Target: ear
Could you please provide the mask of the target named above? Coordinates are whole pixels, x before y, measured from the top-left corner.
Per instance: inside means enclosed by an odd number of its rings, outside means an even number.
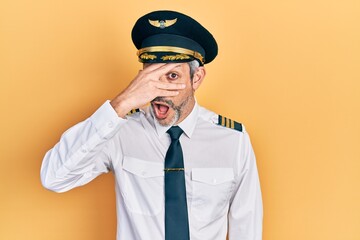
[[[205,78],[206,72],[205,68],[202,66],[201,66],[197,68],[193,76],[192,83],[193,90],[196,91],[200,86],[204,78]]]

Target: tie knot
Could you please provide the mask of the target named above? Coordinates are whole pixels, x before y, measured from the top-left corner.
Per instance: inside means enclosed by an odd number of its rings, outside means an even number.
[[[183,131],[180,127],[176,126],[171,127],[169,130],[167,130],[168,135],[169,134],[172,141],[177,140],[178,140],[183,132]]]

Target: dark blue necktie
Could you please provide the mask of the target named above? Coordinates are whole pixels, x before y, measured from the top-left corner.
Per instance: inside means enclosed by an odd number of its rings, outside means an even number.
[[[187,206],[186,194],[185,177],[183,155],[181,145],[179,139],[184,130],[177,126],[173,126],[166,132],[170,135],[171,143],[165,157],[165,240],[189,240],[189,230]]]

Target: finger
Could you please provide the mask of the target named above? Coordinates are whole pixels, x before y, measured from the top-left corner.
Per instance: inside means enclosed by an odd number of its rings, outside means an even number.
[[[148,73],[153,75],[159,77],[167,73],[171,70],[181,65],[182,64],[176,63],[169,63],[165,64],[161,66],[160,67],[155,69]]]
[[[185,88],[186,86],[185,84],[177,83],[170,83],[162,82],[158,81],[160,82],[155,82],[154,86],[159,89],[168,90],[180,90]]]
[[[161,90],[160,89],[157,93],[157,97],[169,97],[176,96],[180,93],[177,91]]]
[[[150,64],[146,65],[147,66],[143,68],[142,72],[151,72],[167,64],[165,63],[154,63]]]

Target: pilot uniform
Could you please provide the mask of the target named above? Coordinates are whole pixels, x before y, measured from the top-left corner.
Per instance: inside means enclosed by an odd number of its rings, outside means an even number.
[[[166,127],[159,124],[149,107],[132,111],[124,118],[120,118],[107,100],[93,115],[66,131],[56,145],[46,153],[41,169],[41,180],[45,187],[56,192],[64,192],[87,183],[103,173],[113,172],[115,180],[117,215],[117,240],[164,240],[165,223],[164,198],[164,160],[171,141],[167,132],[171,126]],[[231,240],[262,240],[262,201],[259,181],[255,158],[248,134],[243,125],[206,109],[196,103],[190,114],[177,125],[184,131],[179,140],[182,146],[184,167],[189,232],[191,240],[225,240],[227,235]],[[184,25],[193,24],[195,20],[182,14],[169,11],[157,11],[141,17],[133,29],[133,40],[138,49],[139,60],[143,62],[153,62],[160,59],[166,62],[181,62],[196,59],[202,65],[208,63],[216,56],[217,48],[207,51],[208,46],[204,48],[200,39],[187,39],[190,35],[182,34],[181,39],[173,44],[174,36],[168,37],[168,46],[164,47],[165,42],[161,42],[160,47],[152,45],[159,42],[166,34],[173,36],[173,32],[159,35],[162,29],[169,29],[185,21]],[[192,52],[187,50],[194,40],[201,42]],[[150,37],[146,31],[155,31]],[[146,43],[138,46],[136,42],[144,42],[144,38]],[[140,31],[145,25],[148,30]],[[139,30],[144,36],[139,37]],[[205,34],[207,41],[209,36]]]

